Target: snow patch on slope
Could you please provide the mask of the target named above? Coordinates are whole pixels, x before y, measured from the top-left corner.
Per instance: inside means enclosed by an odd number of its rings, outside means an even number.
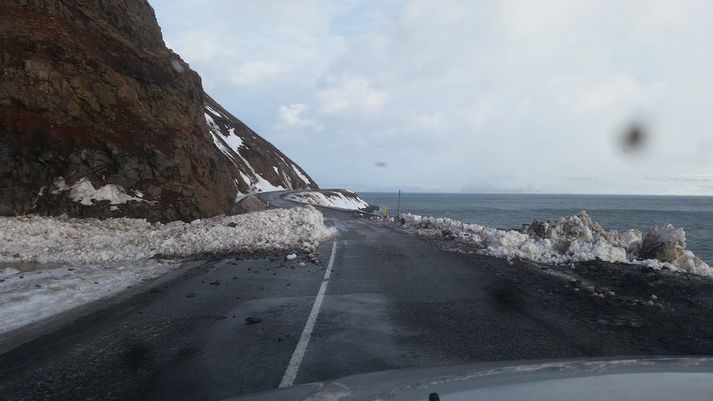
[[[235,133],[235,129],[230,127],[228,136],[224,138],[228,145],[231,149],[235,149],[237,151],[242,145],[243,147],[243,140],[236,134]]]
[[[278,191],[285,190],[285,188],[281,186],[276,186],[272,184],[261,176],[255,173],[256,180],[252,183],[251,187],[253,188],[255,192],[261,192]]]
[[[299,168],[293,164],[291,166],[295,173],[306,185],[310,185],[312,184],[310,180],[299,170]]]
[[[135,201],[144,202],[143,196],[140,192],[136,192],[137,197],[128,195],[122,187],[114,184],[108,184],[98,188],[94,187],[90,180],[85,177],[78,181],[70,187],[65,182],[63,177],[59,177],[53,182],[56,189],[51,192],[55,195],[66,191],[70,191],[70,198],[74,201],[86,206],[91,206],[96,201],[100,201],[109,200],[111,205],[115,205],[124,204],[130,201]]]
[[[574,262],[584,262],[600,259],[605,261],[646,265],[657,269],[666,268],[708,276],[713,276],[713,270],[686,248],[684,230],[667,225],[662,228],[655,227],[644,236],[639,230],[628,230],[622,233],[605,229],[591,219],[587,213],[582,211],[578,215],[545,222],[537,221],[523,227],[523,230],[504,230],[461,222],[447,218],[426,217],[410,214],[402,215],[405,230],[420,236],[446,238],[474,246],[477,253],[511,259],[523,259],[546,264],[566,264]]]
[[[366,208],[370,205],[353,193],[349,196],[337,191],[303,191],[287,194],[285,199],[300,203],[340,209],[353,210],[358,210]]]
[[[253,167],[246,158],[241,155],[240,149],[245,146],[241,137],[235,133],[235,128],[230,128],[227,135],[224,135],[212,116],[209,113],[219,117],[228,118],[207,105],[205,109],[209,112],[205,114],[205,118],[214,143],[219,150],[240,169],[238,158],[248,171],[246,175],[243,171],[239,171],[241,177],[250,187],[250,192],[260,192],[286,190],[286,188],[280,185],[274,185],[257,173]],[[235,198],[239,198],[245,195],[238,191]],[[273,169],[277,172],[277,167],[273,165]]]
[[[224,139],[220,132],[220,129],[213,119],[209,114],[205,113],[205,117],[214,143],[222,153],[232,161],[235,161],[234,156]]]

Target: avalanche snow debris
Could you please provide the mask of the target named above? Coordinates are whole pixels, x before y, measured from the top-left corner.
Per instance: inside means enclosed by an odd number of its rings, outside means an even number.
[[[221,254],[235,252],[276,251],[302,248],[310,252],[321,242],[336,234],[336,229],[326,226],[321,213],[311,206],[290,209],[278,209],[233,216],[218,216],[186,223],[178,221],[165,224],[157,223],[152,224],[143,219],[117,218],[102,220],[94,219],[58,218],[35,216],[0,217],[0,263],[65,263],[84,264],[145,259],[156,257],[170,258],[201,254]],[[228,227],[228,223],[235,223],[235,228]]]
[[[600,259],[604,261],[638,264],[658,269],[667,268],[676,271],[683,271],[706,276],[713,276],[713,270],[686,248],[685,233],[682,228],[676,228],[669,224],[662,227],[656,226],[645,235],[637,230],[628,230],[622,233],[612,230],[607,230],[590,218],[585,210],[574,216],[561,218],[551,221],[535,221],[519,230],[505,230],[465,223],[447,218],[426,217],[410,214],[401,215],[405,222],[403,226],[405,230],[420,236],[433,237],[442,237],[444,232],[448,233],[449,238],[475,246],[480,254],[511,259],[523,259],[546,264],[564,264],[589,261]]]
[[[350,197],[340,192],[330,191],[326,194],[318,191],[301,191],[292,193],[286,195],[284,198],[299,203],[350,210],[357,210],[364,209],[370,205],[355,194]]]
[[[182,265],[180,261],[149,259],[187,256],[193,254],[238,252],[243,251],[283,251],[299,249],[312,253],[320,242],[336,234],[336,229],[325,226],[322,214],[311,206],[286,210],[278,209],[235,216],[221,216],[189,222],[151,223],[141,219],[118,218],[102,220],[93,219],[57,218],[34,216],[0,217],[0,263],[52,263],[39,270],[24,272],[9,266],[0,269],[0,333],[7,332],[81,305],[114,295],[128,287],[157,277]]]

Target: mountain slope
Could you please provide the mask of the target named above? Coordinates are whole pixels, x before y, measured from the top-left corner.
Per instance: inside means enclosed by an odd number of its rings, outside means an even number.
[[[223,108],[209,96],[205,94],[205,118],[216,146],[231,163],[231,169],[237,186],[239,195],[250,193],[274,190],[311,188],[318,189],[317,185],[305,171],[270,143],[258,135],[246,125]]]
[[[145,0],[82,1],[63,0],[0,0],[0,131],[0,216],[33,213],[86,217],[143,217],[152,220],[188,220],[224,213],[230,209],[239,194],[268,187],[305,188],[315,185],[300,168],[204,94],[200,78],[181,58],[166,47],[152,8]],[[206,122],[207,106],[217,112],[214,116],[219,132]],[[236,138],[228,136],[231,128],[243,140],[244,148],[234,147]]]

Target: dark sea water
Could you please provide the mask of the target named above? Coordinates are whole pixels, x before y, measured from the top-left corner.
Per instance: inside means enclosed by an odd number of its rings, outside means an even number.
[[[541,195],[519,194],[445,194],[401,193],[401,211],[426,216],[447,217],[465,222],[500,228],[520,228],[522,224],[529,223],[535,219],[546,220],[573,215],[585,209],[594,220],[600,223],[604,228],[617,230],[638,229],[645,233],[653,226],[669,223],[685,229],[688,248],[708,264],[713,266],[713,197],[647,196],[599,195]],[[360,193],[361,197],[370,203],[388,208],[390,215],[396,215],[397,193]]]

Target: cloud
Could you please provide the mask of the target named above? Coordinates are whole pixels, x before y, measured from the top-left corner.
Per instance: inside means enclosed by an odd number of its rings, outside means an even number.
[[[310,128],[321,131],[322,127],[316,120],[305,117],[302,115],[309,109],[307,105],[297,103],[299,104],[281,105],[278,110],[278,122],[273,126],[277,129],[299,128],[304,127]]]
[[[411,111],[404,114],[404,127],[410,128],[413,131],[424,131],[436,133],[441,131],[447,123],[442,112],[438,111]]]
[[[277,96],[289,91],[303,90],[314,87],[314,82],[325,73],[332,58],[344,50],[343,38],[340,34],[330,31],[330,12],[337,12],[342,6],[319,0],[297,0],[286,2],[271,0],[260,1],[222,0],[203,1],[197,0],[152,0],[166,42],[201,75],[206,89],[218,100],[224,103],[240,105],[245,99],[252,98],[254,106],[261,102],[257,98],[270,97],[274,102],[268,110],[272,113],[285,99],[276,100]],[[261,112],[263,120],[271,113]]]
[[[376,2],[325,0],[297,0],[286,2],[238,0],[152,0],[167,42],[202,75],[205,88],[234,113],[304,167],[318,181],[388,186],[401,185],[457,190],[470,183],[489,184],[487,177],[518,176],[518,182],[505,181],[510,187],[535,191],[622,192],[628,187],[637,192],[663,193],[660,184],[641,176],[692,176],[713,171],[713,146],[708,127],[713,126],[713,114],[708,111],[713,87],[706,84],[713,63],[708,39],[712,36],[713,3],[702,0],[632,0],[584,0],[573,4],[557,0],[478,2],[463,0],[424,0]],[[646,151],[634,158],[620,153],[620,132],[633,121],[644,123],[650,134]],[[713,193],[709,187],[665,179],[666,192]],[[376,176],[364,174],[375,159],[392,166]],[[564,176],[587,178],[577,182]]]
[[[236,86],[248,86],[276,80],[284,77],[290,71],[290,67],[279,62],[274,61],[256,60],[250,60],[238,64],[232,71],[230,75],[230,81]]]
[[[217,62],[235,57],[234,44],[214,32],[208,31],[191,31],[186,33],[179,38],[168,38],[167,45],[175,50],[181,55],[192,63],[201,64],[208,64]]]
[[[320,104],[319,111],[325,114],[362,113],[375,113],[382,110],[388,98],[387,92],[380,90],[373,89],[371,82],[367,78],[356,76],[344,76],[337,79],[329,77],[326,86],[318,91],[317,96]]]

